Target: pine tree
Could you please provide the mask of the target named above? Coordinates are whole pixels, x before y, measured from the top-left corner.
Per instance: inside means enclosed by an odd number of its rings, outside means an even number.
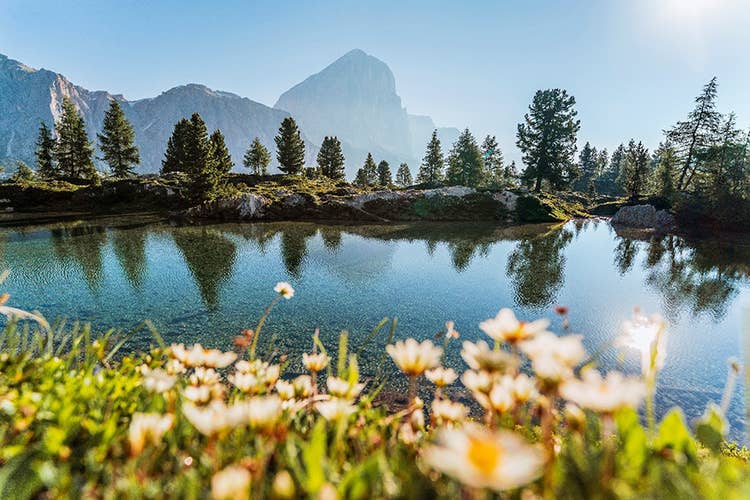
[[[301,134],[293,117],[286,117],[282,122],[278,134],[275,138],[277,150],[277,159],[279,163],[279,169],[286,174],[301,174],[304,166],[304,142],[301,137]]]
[[[367,174],[363,166],[357,170],[357,172],[353,184],[359,187],[363,187],[363,188],[368,186],[368,179]]]
[[[189,138],[191,125],[189,120],[183,118],[176,123],[172,134],[168,141],[164,159],[162,163],[161,173],[164,174],[172,172],[186,172],[187,164],[187,145]]]
[[[661,143],[654,154],[657,160],[653,175],[653,191],[658,195],[668,200],[672,199],[675,193],[675,182],[674,184],[675,169],[677,165],[677,159],[675,151],[670,142],[666,141],[665,143]]]
[[[35,174],[33,170],[24,162],[20,160],[16,162],[16,170],[10,178],[12,182],[26,182],[34,180]]]
[[[517,185],[518,176],[518,172],[515,160],[513,160],[510,164],[506,166],[505,170],[504,177],[507,183],[506,187],[513,187]]]
[[[393,183],[392,180],[392,175],[388,161],[383,160],[377,165],[377,169],[378,185],[385,187],[389,186]]]
[[[623,194],[622,189],[618,182],[622,165],[624,161],[626,153],[624,144],[620,144],[614,151],[609,161],[601,172],[596,182],[598,192],[609,195],[618,196]]]
[[[687,120],[678,122],[672,129],[666,132],[667,138],[672,142],[679,157],[681,165],[676,187],[677,191],[685,191],[690,187],[699,166],[696,160],[700,152],[711,145],[719,128],[720,115],[716,110],[715,104],[717,93],[717,80],[714,76],[704,87],[701,93],[695,100],[695,107],[689,114]]]
[[[505,168],[503,154],[499,147],[495,136],[486,135],[481,147],[486,173],[486,180],[487,184],[497,187],[504,187],[509,184],[505,178]]]
[[[254,175],[267,175],[267,168],[271,159],[268,149],[263,145],[258,137],[256,136],[244,156],[243,163],[246,168],[250,169]]]
[[[448,165],[446,177],[448,184],[475,187],[484,181],[484,171],[485,167],[481,151],[469,129],[467,127],[459,136],[452,148],[448,158]]]
[[[437,136],[437,130],[434,130],[430,141],[427,146],[427,150],[425,155],[417,177],[417,183],[433,184],[442,181],[443,177],[443,171],[445,162],[441,148],[441,143]]]
[[[535,191],[539,192],[545,179],[555,188],[561,188],[569,184],[574,168],[574,155],[576,151],[576,135],[580,128],[580,120],[576,119],[577,113],[574,108],[575,98],[562,89],[537,90],[523,123],[519,124],[516,143],[522,153],[523,162],[526,166],[523,176],[526,182],[533,185]]]
[[[640,141],[636,144],[632,138],[628,146],[620,174],[620,184],[627,195],[633,200],[637,200],[643,192],[648,178],[649,170],[649,158],[648,151]]]
[[[98,175],[93,162],[93,150],[86,131],[84,121],[68,97],[63,97],[62,114],[60,119],[55,125],[57,136],[55,151],[55,156],[58,171],[61,175],[73,178],[86,179],[94,179]]]
[[[592,186],[597,175],[598,165],[598,154],[595,148],[591,146],[588,141],[580,151],[578,167],[579,171],[579,175],[574,184],[574,189],[579,192],[590,192],[596,189]]]
[[[231,156],[226,145],[224,137],[220,130],[216,129],[210,136],[211,153],[215,168],[220,178],[226,177],[231,171],[234,166]]]
[[[402,187],[406,187],[412,185],[413,181],[411,173],[409,167],[407,163],[401,163],[397,172],[396,179],[396,184]]]
[[[134,132],[132,126],[127,120],[119,103],[113,99],[104,117],[103,126],[103,133],[97,135],[99,142],[99,147],[103,154],[102,159],[107,162],[113,175],[117,177],[125,177],[133,174],[133,167],[140,162],[139,150],[134,144]]]
[[[317,163],[323,176],[327,177],[334,180],[340,180],[345,178],[345,173],[344,166],[345,160],[339,139],[335,136],[330,137],[326,136],[323,140],[320,150],[317,156]]]
[[[355,185],[362,187],[367,187],[376,185],[378,182],[378,169],[370,152],[368,154],[364,164],[357,172],[354,182]]]
[[[58,174],[54,160],[55,140],[51,131],[44,122],[41,122],[37,139],[35,153],[36,158],[37,174],[44,179],[54,179]]]

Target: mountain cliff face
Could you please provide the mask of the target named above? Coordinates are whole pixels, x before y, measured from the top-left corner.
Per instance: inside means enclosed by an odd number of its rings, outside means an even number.
[[[378,162],[383,159],[391,163],[394,172],[400,162],[407,162],[415,173],[434,126],[431,117],[408,115],[396,91],[395,78],[385,63],[359,50],[353,50],[283,94],[273,108],[234,94],[213,90],[199,84],[190,84],[173,88],[153,98],[131,101],[104,91],[90,91],[74,84],[62,75],[45,69],[34,69],[0,54],[0,163],[12,168],[13,160],[20,159],[33,166],[35,143],[40,122],[44,120],[51,128],[60,115],[63,97],[68,96],[83,116],[92,142],[96,143],[96,133],[101,131],[103,118],[111,99],[119,100],[127,117],[133,125],[141,157],[140,173],[158,172],[166,144],[176,121],[197,111],[204,118],[210,131],[219,128],[223,133],[237,170],[241,169],[243,155],[253,138],[258,136],[274,157],[275,145],[273,139],[283,118],[291,114],[297,120],[306,143],[306,163],[312,166],[323,136],[336,134],[342,142],[348,176],[353,177],[370,151]],[[446,152],[458,133],[458,129],[438,129]]]

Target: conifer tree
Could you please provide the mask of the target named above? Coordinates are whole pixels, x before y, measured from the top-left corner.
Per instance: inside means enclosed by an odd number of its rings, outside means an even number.
[[[611,158],[597,180],[597,191],[604,194],[618,196],[623,194],[621,186],[619,184],[620,171],[626,155],[625,146],[621,143],[613,152]]]
[[[649,158],[648,151],[640,141],[637,145],[632,138],[626,151],[625,160],[622,165],[620,175],[620,184],[627,195],[633,200],[637,200],[643,192],[648,178],[649,170]]]
[[[302,140],[300,131],[295,121],[292,117],[286,117],[282,122],[275,140],[277,151],[277,159],[279,163],[279,169],[286,174],[301,174],[304,166],[304,141]]]
[[[165,158],[162,161],[161,173],[164,174],[172,172],[186,172],[187,164],[187,146],[191,125],[189,120],[182,118],[175,124],[173,132],[168,141],[165,154]]]
[[[367,187],[368,185],[367,175],[363,167],[362,167],[357,170],[355,178],[353,181],[353,184],[359,187]]]
[[[598,153],[596,148],[592,147],[589,142],[586,142],[579,155],[579,160],[578,167],[579,175],[574,184],[574,189],[579,192],[589,192],[594,191],[594,180],[597,176],[598,164]]]
[[[378,185],[385,187],[389,186],[393,183],[392,179],[392,175],[388,161],[383,160],[377,165],[377,169]]]
[[[11,177],[11,181],[16,182],[25,182],[34,180],[35,174],[33,170],[24,162],[20,160],[16,162],[16,169]]]
[[[719,128],[720,114],[716,110],[717,80],[714,76],[703,88],[702,92],[695,100],[695,106],[685,121],[679,121],[673,128],[666,132],[667,137],[674,146],[681,164],[676,186],[677,191],[684,191],[689,188],[700,166],[696,160],[702,151],[711,145]]]
[[[378,178],[377,167],[375,163],[371,153],[368,152],[368,154],[362,169],[363,170],[367,186],[373,186],[377,184]]]
[[[411,172],[407,163],[401,163],[397,172],[396,179],[396,184],[402,187],[406,187],[412,185],[413,181]]]
[[[503,155],[495,136],[486,135],[481,147],[486,173],[486,180],[487,184],[498,187],[503,187],[509,183],[505,178],[505,167]]]
[[[575,98],[562,89],[537,90],[529,109],[529,113],[525,114],[524,123],[519,124],[516,143],[522,153],[523,162],[526,166],[523,176],[526,182],[533,185],[536,192],[540,191],[544,180],[548,181],[554,188],[562,188],[569,184],[575,170],[573,157],[576,151],[576,138],[581,122],[576,119]]]
[[[320,169],[320,173],[324,176],[334,180],[340,180],[345,178],[344,164],[345,160],[339,139],[335,136],[330,137],[326,136],[323,140],[320,150],[317,156],[317,163]]]
[[[656,194],[668,200],[671,200],[675,192],[674,176],[677,165],[677,158],[674,149],[668,139],[665,143],[661,143],[653,155],[657,158],[656,167],[653,174],[653,189]]]
[[[211,153],[214,164],[214,167],[220,179],[226,177],[231,171],[234,166],[231,156],[226,145],[224,137],[220,130],[217,129],[211,134],[210,139]]]
[[[243,163],[245,167],[251,170],[254,175],[267,175],[267,168],[271,159],[270,154],[266,147],[261,142],[259,138],[255,137],[250,147],[247,151],[244,157]]]
[[[55,126],[57,137],[55,156],[58,171],[61,175],[73,178],[86,179],[93,179],[98,175],[93,162],[93,150],[86,131],[84,121],[68,97],[63,97],[62,116]]]
[[[505,170],[504,177],[507,183],[505,187],[513,187],[517,185],[518,177],[518,170],[514,159],[510,164],[506,166]]]
[[[117,177],[124,177],[133,174],[133,167],[140,162],[139,150],[134,143],[134,132],[132,126],[125,117],[124,113],[119,103],[113,99],[104,117],[103,126],[103,133],[97,135],[99,142],[99,147],[103,154],[102,159],[107,162],[113,175]]]
[[[37,139],[35,153],[36,158],[37,174],[44,179],[54,179],[58,174],[54,160],[55,140],[51,131],[44,122],[41,122]]]
[[[443,172],[445,160],[441,148],[441,143],[437,136],[437,130],[434,130],[431,138],[427,146],[427,150],[425,155],[417,177],[417,182],[431,184],[442,181],[443,177]]]
[[[446,179],[449,184],[475,187],[484,181],[484,173],[485,167],[481,151],[469,129],[467,127],[459,136],[449,153]]]

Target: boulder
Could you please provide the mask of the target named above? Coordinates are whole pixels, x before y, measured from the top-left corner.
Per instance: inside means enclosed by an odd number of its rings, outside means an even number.
[[[620,208],[611,219],[612,224],[628,227],[646,229],[653,229],[663,231],[674,228],[675,223],[674,217],[670,213],[665,210],[657,210],[651,205],[635,205]]]

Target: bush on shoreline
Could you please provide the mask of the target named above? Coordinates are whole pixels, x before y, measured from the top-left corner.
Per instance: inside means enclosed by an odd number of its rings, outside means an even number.
[[[276,296],[256,327],[239,335],[232,351],[166,344],[155,334],[156,348],[116,358],[127,338],[109,333],[95,339],[88,328],[50,327],[41,317],[2,305],[2,313],[11,318],[0,339],[0,497],[289,498],[486,498],[489,492],[507,498],[746,497],[750,494],[748,451],[725,442],[724,407],[709,407],[693,434],[676,408],[657,423],[652,413],[657,374],[664,364],[665,325],[662,319],[638,314],[623,326],[623,345],[641,349],[642,375],[600,374],[577,334],[552,334],[545,319],[524,324],[506,309],[479,325],[489,341],[463,342],[461,354],[469,369],[442,366],[444,350],[460,336],[449,321],[442,336],[442,345],[410,339],[393,342],[393,329],[386,352],[409,380],[409,405],[401,411],[390,411],[375,399],[384,382],[379,378],[362,383],[355,354],[349,353],[344,333],[334,360],[315,334],[302,362],[308,373],[289,380],[282,377],[289,360],[275,351],[260,352],[263,323],[275,304],[294,295],[291,285],[278,283]],[[470,419],[468,408],[443,393],[460,379],[482,410],[482,418]],[[431,402],[416,397],[416,382],[425,376],[435,387]],[[642,424],[636,409],[645,401],[646,424]],[[729,388],[740,368],[731,366]]]

